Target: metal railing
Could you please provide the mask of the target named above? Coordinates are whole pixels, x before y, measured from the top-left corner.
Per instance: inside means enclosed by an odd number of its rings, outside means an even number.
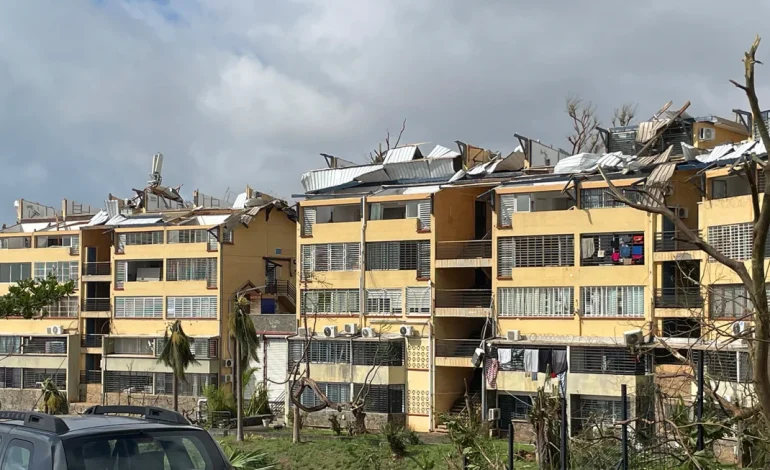
[[[84,334],[81,339],[81,347],[88,347],[86,348],[95,347],[102,347],[103,341],[103,335],[99,334]]]
[[[88,298],[83,300],[82,310],[88,312],[103,312],[111,310],[110,298]]]
[[[446,260],[451,259],[491,259],[492,255],[492,240],[471,240],[469,241],[449,241],[437,242],[436,247],[436,259]]]
[[[111,275],[111,262],[87,262],[82,264],[82,275]]]
[[[22,354],[54,354],[59,355],[67,353],[67,343],[66,338],[61,337],[57,338],[47,337],[29,337],[26,341],[22,343],[21,350]]]
[[[704,299],[699,287],[689,287],[676,287],[656,289],[655,294],[655,308],[702,308]]]
[[[265,289],[265,293],[279,296],[283,296],[289,299],[292,303],[296,304],[296,289],[294,285],[291,281],[284,280],[280,280],[267,283]]]
[[[435,308],[491,308],[492,290],[488,289],[451,289],[449,290],[437,290],[435,296]]]
[[[681,232],[677,230],[672,231],[666,231],[655,233],[655,243],[654,248],[656,252],[666,252],[692,250],[698,250],[699,248],[694,244],[686,239],[686,236]],[[701,230],[693,230],[694,235],[695,234],[701,239]]]
[[[80,371],[80,383],[85,385],[88,384],[101,384],[102,380],[102,370],[89,370],[85,371]]]
[[[471,357],[474,353],[475,349],[479,347],[481,343],[481,340],[467,339],[441,339],[435,341],[436,347],[436,357]]]

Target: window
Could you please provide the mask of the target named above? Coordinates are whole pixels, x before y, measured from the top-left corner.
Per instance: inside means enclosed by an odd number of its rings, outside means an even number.
[[[225,227],[222,230],[222,243],[229,244],[233,244],[234,242],[234,229]]]
[[[613,425],[622,418],[622,402],[620,398],[610,397],[592,398],[588,398],[581,396],[577,396],[575,401],[577,401],[573,409],[572,415],[578,422],[574,425],[578,429],[589,424],[596,424]],[[629,405],[629,417],[631,414],[631,409]]]
[[[712,285],[710,288],[710,310],[712,318],[743,318],[752,313],[753,309],[753,304],[749,296],[748,290],[742,285]]]
[[[0,249],[22,249],[31,247],[31,237],[9,237],[5,238],[0,238]]]
[[[18,439],[13,439],[10,442],[3,458],[2,470],[27,470],[34,469],[33,465],[33,452],[34,448],[32,443]]]
[[[644,233],[638,232],[636,233],[620,233],[586,234],[581,236],[581,266],[618,265],[644,265]]]
[[[9,388],[22,389],[22,368],[0,368],[0,388]]]
[[[715,179],[711,179],[711,199],[719,199],[733,197],[751,195],[751,190],[747,180],[742,176],[734,175]],[[759,185],[761,193],[763,191],[763,187]]]
[[[580,189],[580,209],[610,208],[619,207],[626,207],[626,204],[616,199],[608,188],[594,188],[590,189]],[[640,192],[622,188],[618,188],[622,195],[633,202],[638,202],[640,198]]]
[[[66,369],[50,369],[24,368],[22,371],[22,388],[29,389],[39,389],[43,381],[49,378],[59,389],[64,390],[66,389]]]
[[[289,341],[289,365],[290,369],[298,361],[307,359],[312,363],[351,363],[351,356],[350,343],[349,339],[340,340],[326,339],[314,339],[310,344],[306,358],[303,358],[303,352],[306,345],[304,341],[300,340],[295,340]]]
[[[301,262],[302,270],[302,279],[310,279],[313,272],[344,271],[352,271],[360,269],[360,243],[335,243],[333,244],[324,244],[302,245],[302,258]]]
[[[431,307],[431,287],[406,287],[406,308],[408,314],[429,314]]]
[[[302,209],[303,218],[302,223],[302,236],[312,236],[313,228],[315,224],[335,223],[356,222],[361,220],[361,204],[351,204],[349,205],[336,205],[328,206],[306,207]]]
[[[359,290],[355,289],[324,289],[322,290],[303,290],[301,301],[301,314],[355,314],[359,313]]]
[[[402,291],[399,289],[367,289],[366,294],[366,314],[383,315],[399,315],[403,312],[402,299]]]
[[[518,212],[531,212],[533,208],[532,194],[507,194],[503,195],[500,195],[500,227],[512,227],[512,214]]]
[[[369,206],[369,220],[386,220],[407,219],[412,218],[419,219],[419,230],[430,230],[431,199],[419,201],[411,201],[371,203]]]
[[[181,396],[186,396],[199,397],[203,396],[203,390],[210,385],[217,386],[217,374],[193,373],[188,373],[185,373],[185,380],[179,382],[178,393]],[[155,373],[155,394],[160,395],[171,395],[173,392],[173,373]]]
[[[738,359],[736,351],[704,351],[706,373],[712,380],[719,381],[723,381],[736,382],[738,377]],[[695,364],[697,365],[699,358],[699,354],[693,354]]]
[[[573,287],[518,287],[516,288],[498,288],[498,311],[500,316],[524,316],[571,317],[574,311],[573,302]]]
[[[377,340],[362,340],[353,342],[353,365],[402,366],[404,363],[404,340],[391,341]]]
[[[74,281],[78,279],[78,261],[72,261],[70,262],[36,262],[34,265],[34,277],[37,279],[46,279],[50,273],[56,277],[57,281],[63,283],[72,280]]]
[[[64,298],[55,304],[50,306],[48,309],[48,316],[56,318],[73,318],[77,317],[79,304],[78,297],[70,297],[68,298]]]
[[[104,392],[137,393],[153,394],[153,372],[115,371],[104,370]],[[94,438],[89,435],[89,439]]]
[[[31,278],[31,263],[0,263],[0,283],[12,283]]]
[[[414,270],[418,271],[418,278],[428,278],[430,275],[430,241],[397,241],[395,242],[373,242],[367,243],[366,248],[367,252],[366,259],[366,270]]]
[[[729,258],[740,261],[751,259],[752,255],[753,232],[751,223],[741,223],[708,227],[708,242],[717,250]],[[770,238],[769,236],[765,246],[766,254],[766,258],[770,257]],[[712,257],[709,261],[713,261]]]
[[[644,317],[644,286],[598,286],[596,287],[581,287],[581,312],[584,316],[591,317],[621,316],[626,317]]]
[[[216,286],[217,271],[216,258],[186,258],[182,259],[167,259],[167,266],[166,281],[204,281],[213,282]]]
[[[207,229],[188,229],[186,230],[172,230],[168,231],[167,239],[167,243],[171,244],[186,243],[207,243],[209,236]]]
[[[405,393],[405,387],[403,384],[393,385],[380,385],[362,384],[356,383],[354,386],[353,396],[363,395],[367,396],[364,407],[364,411],[375,413],[404,413]],[[360,393],[365,386],[367,389]]]
[[[317,382],[317,385],[322,392],[326,395],[329,400],[335,403],[342,403],[351,401],[350,392],[350,383],[339,383]],[[313,407],[321,404],[319,397],[315,394],[313,390],[308,387],[306,387],[300,397],[300,403],[305,406]]]
[[[217,314],[217,296],[207,296],[203,297],[167,297],[167,318],[216,318]]]
[[[150,231],[148,232],[131,232],[119,234],[119,244],[126,245],[142,245],[163,244],[163,231]]]
[[[532,396],[528,395],[513,395],[503,391],[498,391],[498,402],[497,404],[501,411],[501,420],[500,424],[502,428],[506,428],[509,422],[515,420],[527,420],[529,411],[533,405]]]
[[[210,470],[228,467],[215,443],[204,430],[178,429],[153,431],[145,428],[139,432],[105,433],[79,438],[64,439],[64,455],[67,461],[65,467],[71,470],[146,468],[152,470],[157,468],[195,470]]]
[[[163,318],[163,297],[115,297],[115,318]]]
[[[621,375],[644,375],[648,364],[649,355],[640,357],[632,353],[628,349],[622,348],[610,348],[574,347],[570,347],[570,371],[576,373],[602,374]]]
[[[0,353],[5,354],[17,354],[21,353],[21,337],[15,336],[0,336]]]
[[[498,238],[498,276],[503,277],[510,277],[512,268],[564,266],[574,266],[574,235],[547,235],[545,236],[534,236],[504,237]]]
[[[149,337],[141,338],[135,338],[117,337],[113,339],[113,348],[114,354],[147,355],[154,355],[156,348],[156,338]]]
[[[35,237],[36,239],[36,245],[38,248],[57,247],[79,247],[79,236],[75,235],[71,236],[68,235],[64,236],[53,236],[39,235]]]

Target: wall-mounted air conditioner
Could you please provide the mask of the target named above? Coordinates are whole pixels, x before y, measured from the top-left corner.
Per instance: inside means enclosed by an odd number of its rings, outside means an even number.
[[[368,327],[364,327],[363,329],[362,327],[362,337],[367,338],[373,338],[377,336],[377,331],[373,329],[375,328]]]
[[[325,337],[330,338],[335,338],[337,335],[337,326],[335,325],[331,325],[329,326],[325,326],[323,330],[323,333]]]
[[[344,330],[346,334],[355,335],[358,333],[358,324],[354,323],[348,323],[344,325]]]

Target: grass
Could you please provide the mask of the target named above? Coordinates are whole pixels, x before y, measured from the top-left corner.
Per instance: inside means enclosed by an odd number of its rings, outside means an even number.
[[[317,469],[322,470],[368,469],[375,470],[420,470],[426,468],[425,463],[434,462],[434,470],[443,469],[462,468],[460,455],[445,436],[421,435],[422,444],[408,446],[406,456],[395,460],[391,455],[384,437],[374,434],[358,437],[338,437],[327,431],[313,430],[302,430],[302,442],[296,445],[291,442],[290,432],[280,431],[249,435],[243,443],[232,443],[248,451],[258,451],[266,454],[279,470]],[[499,440],[494,443],[500,459],[504,462],[507,455],[507,440]],[[534,462],[516,461],[515,469],[532,470],[537,468]],[[517,444],[516,449],[532,450],[531,446]]]

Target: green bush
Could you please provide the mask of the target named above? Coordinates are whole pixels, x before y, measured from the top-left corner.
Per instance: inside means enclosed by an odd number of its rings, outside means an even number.
[[[417,435],[414,431],[404,428],[403,426],[387,423],[381,429],[392,454],[397,457],[402,457],[406,454],[407,446],[419,444],[419,439]]]

